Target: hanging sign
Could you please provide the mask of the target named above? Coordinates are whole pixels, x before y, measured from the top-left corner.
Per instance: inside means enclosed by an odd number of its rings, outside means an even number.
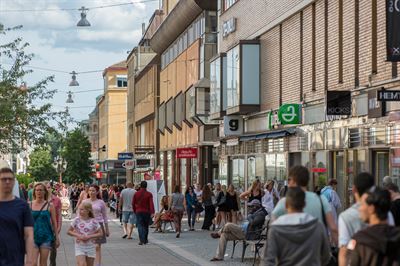
[[[386,21],[387,57],[387,61],[396,62],[400,62],[400,0],[386,0]]]
[[[302,105],[300,104],[284,104],[279,108],[278,113],[278,118],[282,125],[293,124],[301,124],[301,111]]]

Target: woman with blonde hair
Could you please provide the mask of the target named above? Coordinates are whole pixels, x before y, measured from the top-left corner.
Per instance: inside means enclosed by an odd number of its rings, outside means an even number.
[[[252,185],[248,190],[244,192],[240,195],[240,199],[245,200],[246,200],[247,198],[248,202],[250,202],[255,199],[259,200],[261,203],[263,195],[262,185],[259,179],[257,179],[253,181]]]
[[[55,242],[55,247],[58,248],[60,244],[59,235],[57,231],[57,227],[56,212],[54,207],[49,201],[49,195],[48,191],[46,187],[43,183],[36,183],[33,188],[33,199],[31,203],[30,201],[30,206],[34,220],[34,256],[35,260],[34,265],[38,265],[37,261],[39,260],[39,266],[46,266],[49,254],[52,248],[53,242]]]

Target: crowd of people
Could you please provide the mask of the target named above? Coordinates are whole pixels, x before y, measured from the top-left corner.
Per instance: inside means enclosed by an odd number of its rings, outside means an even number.
[[[227,242],[233,240],[253,240],[258,238],[262,230],[266,230],[267,236],[262,259],[262,265],[400,265],[400,229],[395,226],[400,226],[400,195],[398,187],[389,178],[385,178],[383,188],[375,187],[375,178],[368,173],[361,173],[354,178],[353,187],[354,205],[342,212],[340,199],[336,192],[336,180],[329,180],[327,186],[321,189],[319,194],[307,191],[310,175],[307,168],[300,166],[291,167],[286,185],[279,187],[274,180],[269,180],[264,183],[257,177],[247,191],[241,191],[232,185],[208,184],[201,188],[199,184],[188,186],[182,194],[180,186],[176,186],[172,194],[161,197],[159,211],[155,212],[152,193],[147,190],[147,182],[143,181],[136,187],[131,183],[121,186],[73,184],[69,186],[50,182],[39,182],[29,185],[25,191],[23,185],[15,198],[15,174],[5,162],[0,161],[0,233],[0,265],[49,265],[56,265],[57,248],[60,244],[62,198],[68,197],[71,202],[71,209],[77,213],[67,230],[67,234],[75,238],[75,252],[77,265],[101,265],[102,246],[110,235],[108,213],[114,213],[123,226],[122,239],[132,239],[133,228],[137,227],[140,245],[148,244],[149,226],[153,226],[156,232],[162,232],[162,223],[167,221],[172,222],[177,238],[181,238],[182,228],[182,219],[186,214],[189,231],[194,231],[200,216],[204,217],[202,225],[198,230],[210,230],[212,238],[219,239],[215,255],[210,261],[224,261]]]

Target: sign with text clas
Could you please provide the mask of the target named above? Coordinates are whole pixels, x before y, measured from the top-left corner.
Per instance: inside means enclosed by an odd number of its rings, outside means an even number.
[[[198,149],[196,148],[177,148],[176,151],[176,158],[180,159],[187,158],[197,158],[197,153]]]
[[[349,91],[327,91],[326,101],[327,103],[327,111],[326,115],[338,116],[351,115],[352,104],[351,99],[351,92]]]
[[[233,136],[242,135],[243,133],[244,125],[243,118],[240,116],[224,116],[224,135],[227,136]]]
[[[400,61],[400,0],[386,0],[386,21],[387,57],[387,61],[396,62]]]

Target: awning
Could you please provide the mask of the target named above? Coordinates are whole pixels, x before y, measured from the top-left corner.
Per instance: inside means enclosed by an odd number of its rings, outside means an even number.
[[[271,139],[280,138],[292,135],[294,135],[296,132],[295,128],[289,128],[287,129],[273,131],[265,133],[250,135],[248,135],[240,137],[240,141],[247,141],[265,139]]]

